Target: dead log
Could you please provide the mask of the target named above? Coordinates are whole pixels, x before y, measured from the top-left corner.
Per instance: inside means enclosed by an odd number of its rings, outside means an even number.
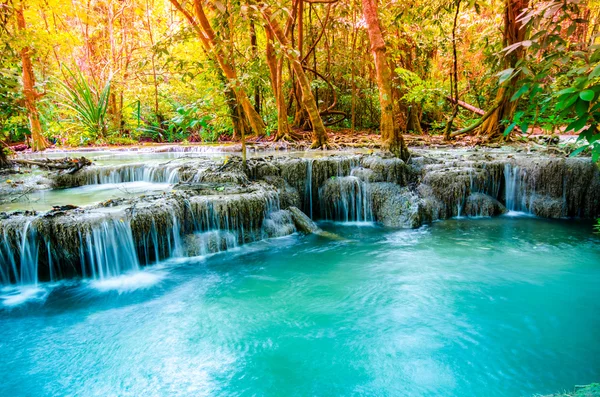
[[[478,108],[463,101],[459,100],[458,101],[458,105],[463,108],[481,116],[485,115],[486,112],[482,109]],[[445,96],[445,99],[454,104],[456,104],[456,101],[452,98],[448,96]]]
[[[61,159],[42,159],[36,160],[18,159],[12,160],[13,163],[18,165],[31,167],[34,166],[50,170],[56,170],[70,174],[72,174],[87,166],[92,164],[92,161],[84,157],[78,158],[67,158],[69,157]]]

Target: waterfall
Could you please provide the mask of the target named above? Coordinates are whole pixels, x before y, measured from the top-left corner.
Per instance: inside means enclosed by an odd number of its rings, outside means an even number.
[[[172,223],[172,229],[171,227],[173,242],[172,246],[169,239],[170,251],[170,256],[175,257],[180,257],[184,255],[183,249],[183,245],[181,235],[181,229],[179,219],[178,219],[174,210],[171,211]]]
[[[314,159],[308,159],[306,162],[306,175],[305,184],[304,203],[305,211],[312,220],[313,217],[313,205],[312,182],[312,175],[313,165]]]
[[[238,246],[238,239],[235,233],[222,230],[212,230],[214,231],[198,232],[186,237],[187,245],[187,256],[202,256],[220,252],[232,249]]]
[[[524,175],[519,166],[506,163],[504,172],[505,180],[505,206],[510,211],[525,212],[529,212],[526,196],[525,187],[523,180]]]
[[[148,166],[144,164],[128,164],[128,165],[113,167],[115,166],[97,167],[89,170],[87,177],[86,184],[114,184],[132,182],[143,182],[166,183],[174,184],[180,182],[179,172],[181,167],[177,166],[157,165]]]
[[[137,255],[130,223],[123,220],[110,219],[102,222],[86,234],[80,246],[81,254],[81,266],[84,277],[86,273],[85,269],[87,268],[92,278],[101,280],[119,275],[128,271],[139,269],[140,265]]]
[[[374,220],[370,190],[369,185],[353,175],[345,177],[336,177],[328,180],[324,186],[319,189],[319,203],[321,210],[321,217],[326,220],[344,221],[373,222]]]
[[[16,231],[16,239],[11,239],[6,230],[4,231],[0,245],[0,273],[1,281],[6,284],[13,282],[22,285],[38,283],[38,266],[39,242],[36,230],[31,224],[33,219],[27,219],[22,229]],[[14,247],[15,240],[19,246]],[[15,248],[19,255],[15,255]]]

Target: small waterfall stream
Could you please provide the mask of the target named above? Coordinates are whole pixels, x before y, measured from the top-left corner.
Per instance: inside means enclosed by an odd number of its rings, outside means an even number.
[[[505,181],[505,206],[510,211],[530,213],[531,205],[531,200],[533,200],[534,196],[533,194],[527,191],[527,186],[523,179],[526,177],[526,170],[522,170],[518,165],[514,165],[506,162],[504,171]]]
[[[134,243],[131,227],[128,221],[120,220],[110,220],[104,221],[87,233],[85,237],[85,249],[81,258],[81,266],[83,274],[89,274],[91,278],[101,280],[119,275],[129,271],[139,269],[140,265]]]
[[[312,175],[314,159],[308,159],[306,162],[306,170],[305,189],[304,198],[305,208],[305,212],[312,220],[313,216],[313,199],[312,186],[313,180]]]
[[[373,222],[374,220],[369,184],[362,181],[358,178],[354,176],[348,176],[346,177],[336,177],[328,180],[324,186],[319,189],[319,199],[322,219],[329,220],[349,222]]]
[[[98,167],[94,169],[87,176],[86,184],[114,184],[132,182],[144,182],[165,183],[174,184],[180,181],[179,173],[181,166],[160,165],[130,164],[122,166],[110,166]]]
[[[0,245],[0,273],[1,281],[6,284],[13,283],[20,285],[38,284],[38,258],[39,252],[38,248],[39,242],[37,234],[31,219],[26,219],[24,225],[21,229],[16,231],[16,239],[11,239],[7,232],[4,231]],[[19,246],[14,246],[15,240]],[[19,254],[15,255],[15,250]]]

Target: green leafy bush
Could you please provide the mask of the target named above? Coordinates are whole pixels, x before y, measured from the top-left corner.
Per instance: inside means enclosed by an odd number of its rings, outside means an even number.
[[[81,128],[87,135],[79,137],[79,144],[85,144],[89,141],[105,138],[108,131],[107,112],[111,86],[110,78],[101,91],[90,84],[80,70],[75,73],[69,69],[65,68],[71,77],[71,81],[59,81],[59,85],[63,88],[57,94],[60,99],[60,104],[71,111],[74,116],[69,122],[76,128]]]

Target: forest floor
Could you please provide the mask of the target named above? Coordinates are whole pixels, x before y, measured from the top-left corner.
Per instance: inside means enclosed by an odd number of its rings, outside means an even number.
[[[499,148],[505,146],[531,151],[548,151],[555,154],[569,154],[575,147],[576,135],[562,135],[549,137],[548,135],[534,135],[517,137],[508,142],[487,142],[479,136],[466,136],[446,142],[442,135],[424,135],[406,134],[403,136],[409,148],[438,149],[462,148],[469,149],[479,147],[486,148]],[[69,147],[65,146],[51,146],[50,151],[88,151],[121,150],[133,150],[142,148],[148,151],[169,151],[173,146],[183,147],[205,147],[209,152],[211,147],[224,152],[241,152],[241,144],[238,140],[234,140],[229,136],[222,136],[217,142],[142,142],[132,145],[98,145]],[[341,150],[354,149],[375,150],[381,147],[380,135],[373,131],[352,131],[348,129],[341,129],[329,132],[330,150]],[[302,151],[310,148],[312,138],[310,132],[294,131],[294,136],[298,140],[290,141],[275,141],[274,136],[251,136],[246,139],[247,146],[252,149],[262,151],[275,150]],[[10,147],[16,152],[30,151],[25,143],[13,143]]]

